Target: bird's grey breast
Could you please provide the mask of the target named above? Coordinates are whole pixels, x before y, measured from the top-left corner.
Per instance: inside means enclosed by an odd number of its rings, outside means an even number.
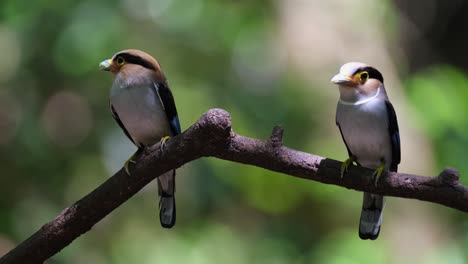
[[[145,81],[126,82],[116,78],[112,87],[110,94],[110,101],[125,128],[131,136],[136,144],[150,145],[155,143],[161,139],[161,137],[171,135],[170,126],[155,84],[151,80]]]
[[[343,104],[339,102],[337,108],[336,120],[339,125],[345,141],[352,154],[357,157],[359,163],[365,167],[376,168],[381,164],[381,159],[385,159],[387,167],[391,161],[391,145],[389,131],[389,124],[385,100],[377,98],[369,102],[357,105],[351,105]]]

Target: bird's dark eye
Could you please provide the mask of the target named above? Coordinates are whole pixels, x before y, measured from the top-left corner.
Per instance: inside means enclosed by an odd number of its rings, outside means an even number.
[[[367,80],[369,77],[369,73],[365,71],[363,73],[362,71],[359,75],[359,80],[362,82],[368,81]]]
[[[118,65],[123,65],[125,63],[125,59],[124,58],[119,56],[116,61],[117,61]]]

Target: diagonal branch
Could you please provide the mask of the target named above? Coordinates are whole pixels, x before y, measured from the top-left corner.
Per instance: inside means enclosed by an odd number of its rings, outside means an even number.
[[[459,183],[459,173],[453,169],[447,168],[436,177],[421,176],[401,173],[390,173],[382,177],[376,187],[373,183],[371,175],[373,171],[366,168],[351,166],[346,176],[341,180],[340,175],[341,162],[291,149],[284,146],[282,142],[283,130],[279,127],[275,127],[269,140],[264,141],[241,136],[232,131],[230,116],[225,110],[213,109],[207,112],[193,125],[181,135],[169,140],[162,154],[158,144],[146,149],[138,158],[130,177],[122,169],[93,191],[71,206],[65,209],[54,219],[43,226],[34,234],[0,259],[0,263],[36,263],[41,262],[52,256],[68,245],[79,236],[89,230],[99,221],[131,197],[159,175],[198,158],[211,156],[240,163],[252,165],[297,177],[340,186],[351,189],[385,195],[423,200],[440,204],[463,211],[468,212],[468,188]]]

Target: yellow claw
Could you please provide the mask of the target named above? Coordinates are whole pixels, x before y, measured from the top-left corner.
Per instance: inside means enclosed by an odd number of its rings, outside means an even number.
[[[341,178],[343,178],[345,173],[347,172],[349,165],[353,163],[355,158],[351,157],[349,158],[342,163],[341,168],[341,175],[340,173]]]
[[[385,170],[385,164],[383,163],[374,171],[373,175],[374,181],[374,185],[377,186],[377,184],[381,176]]]
[[[161,138],[160,143],[160,150],[163,151],[166,145],[166,141],[171,138],[169,137],[171,136],[165,136]]]
[[[137,162],[133,159],[137,156],[138,152],[137,150],[125,163],[124,166],[124,168],[126,172],[129,176],[131,175],[130,170],[130,163],[136,164],[135,163]]]

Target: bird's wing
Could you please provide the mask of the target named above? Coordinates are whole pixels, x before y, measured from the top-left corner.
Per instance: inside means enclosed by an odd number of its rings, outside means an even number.
[[[349,157],[352,157],[353,155],[348,146],[345,139],[343,134],[342,131],[342,130],[338,121],[336,121],[336,125],[338,126],[342,139],[347,149]]]
[[[127,137],[138,147],[140,147],[132,138],[129,133],[126,129],[119,117],[112,104],[110,102],[110,109],[113,117],[118,124],[124,132]]]
[[[176,135],[180,134],[181,132],[180,124],[175,104],[174,98],[172,94],[166,81],[159,81],[154,84],[156,90],[156,94],[158,95],[161,102],[163,106],[171,128],[173,134]]]
[[[385,100],[388,117],[389,123],[389,133],[391,142],[392,154],[392,159],[390,167],[390,171],[397,171],[398,164],[400,163],[401,157],[400,140],[398,124],[396,114],[392,104],[387,100],[386,101]]]

